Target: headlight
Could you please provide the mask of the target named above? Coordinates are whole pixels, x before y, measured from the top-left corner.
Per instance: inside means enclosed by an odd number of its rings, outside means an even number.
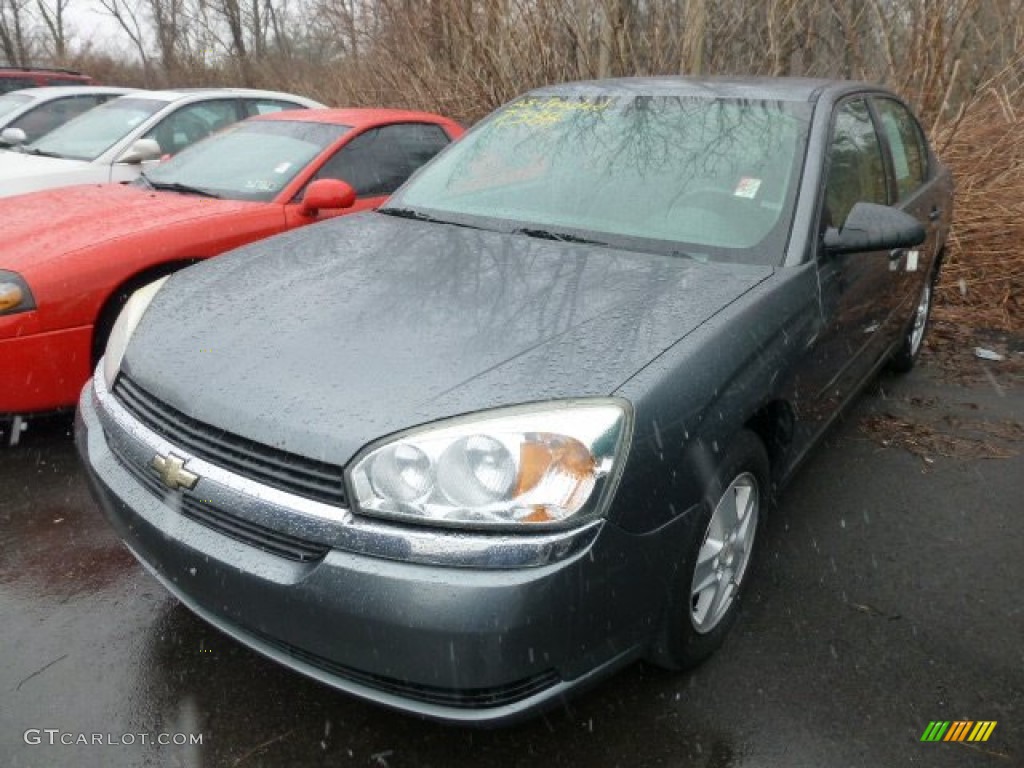
[[[13,314],[35,309],[36,305],[32,294],[26,281],[18,274],[12,271],[0,270],[0,315]]]
[[[128,300],[116,320],[109,336],[103,361],[103,377],[108,389],[112,387],[121,365],[128,343],[151,302],[166,280],[167,276],[148,284],[134,292]]]
[[[460,527],[568,526],[602,513],[627,449],[629,437],[629,410],[622,401],[606,400],[568,401],[490,411],[417,429],[369,447],[352,463],[349,478],[351,497],[359,513],[425,524]]]

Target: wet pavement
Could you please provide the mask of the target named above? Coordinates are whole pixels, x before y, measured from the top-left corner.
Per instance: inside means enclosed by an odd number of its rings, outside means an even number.
[[[361,703],[276,666],[215,631],[175,602],[120,546],[89,496],[65,421],[32,423],[19,447],[0,452],[0,762],[5,766],[520,766],[692,766],[703,768],[862,766],[1024,766],[1024,434],[1024,382],[980,378],[971,388],[952,384],[928,367],[903,379],[884,376],[821,446],[784,494],[764,539],[742,616],[722,651],[694,672],[671,675],[636,665],[547,716],[507,730],[474,731],[423,722]],[[993,720],[997,725],[986,743],[920,743],[920,735],[931,720]],[[161,733],[170,742],[201,734],[202,745],[153,744]]]

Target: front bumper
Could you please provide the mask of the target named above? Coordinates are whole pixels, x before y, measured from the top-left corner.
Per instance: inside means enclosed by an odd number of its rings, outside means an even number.
[[[83,327],[4,338],[0,339],[0,414],[24,414],[54,410],[74,405],[84,382],[89,378],[91,363],[92,325]]]
[[[366,522],[348,512],[243,480],[187,455],[136,422],[98,382],[83,389],[75,434],[94,492],[114,528],[135,556],[182,602],[213,625],[266,656],[333,687],[400,710],[438,720],[478,724],[507,722],[542,708],[641,655],[653,638],[670,575],[666,532],[634,537],[601,520],[576,531],[540,536],[463,535]],[[232,513],[243,525],[269,527],[312,545],[307,555],[289,558],[194,516],[188,510],[203,502]],[[141,476],[137,464],[173,450],[200,479],[192,491],[168,491]]]

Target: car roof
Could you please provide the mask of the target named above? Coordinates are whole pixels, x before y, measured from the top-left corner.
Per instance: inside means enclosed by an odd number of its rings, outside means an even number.
[[[543,87],[529,93],[533,95],[560,94],[584,91],[597,91],[626,94],[672,96],[711,96],[729,98],[767,99],[785,101],[816,101],[825,90],[841,91],[869,89],[885,91],[883,87],[862,82],[844,80],[788,77],[706,77],[660,76],[581,81]]]
[[[432,113],[410,110],[383,108],[326,108],[324,109],[279,111],[258,116],[256,120],[273,120],[329,123],[347,125],[357,129],[376,124],[399,122],[452,122],[447,119]]]
[[[21,66],[10,64],[0,64],[0,73],[5,73],[12,72],[19,73],[48,74],[67,75],[89,77],[80,71],[61,67],[31,66]]]
[[[313,100],[296,94],[283,92],[256,89],[234,88],[198,88],[186,88],[155,90],[146,92],[146,97],[171,102],[193,98],[244,97],[283,99],[310,104],[318,104]]]
[[[13,94],[29,95],[39,101],[55,99],[71,95],[112,94],[121,95],[144,92],[140,89],[109,86],[97,86],[85,84],[81,85],[61,86],[49,86],[21,89],[10,91],[2,95]]]

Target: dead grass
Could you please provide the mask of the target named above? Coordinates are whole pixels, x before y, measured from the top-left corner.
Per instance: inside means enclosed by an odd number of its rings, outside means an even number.
[[[1024,88],[1009,89],[992,84],[964,106],[959,119],[938,130],[934,140],[944,161],[951,167],[957,185],[953,229],[939,288],[936,320],[960,326],[1017,331],[1024,331],[1024,108]]]
[[[1002,459],[1014,456],[1019,452],[1013,445],[1024,440],[1024,424],[1013,421],[994,422],[978,421],[962,422],[947,416],[936,424],[887,412],[863,418],[859,425],[861,431],[884,447],[897,447],[908,451],[929,464],[937,457],[968,459]]]

